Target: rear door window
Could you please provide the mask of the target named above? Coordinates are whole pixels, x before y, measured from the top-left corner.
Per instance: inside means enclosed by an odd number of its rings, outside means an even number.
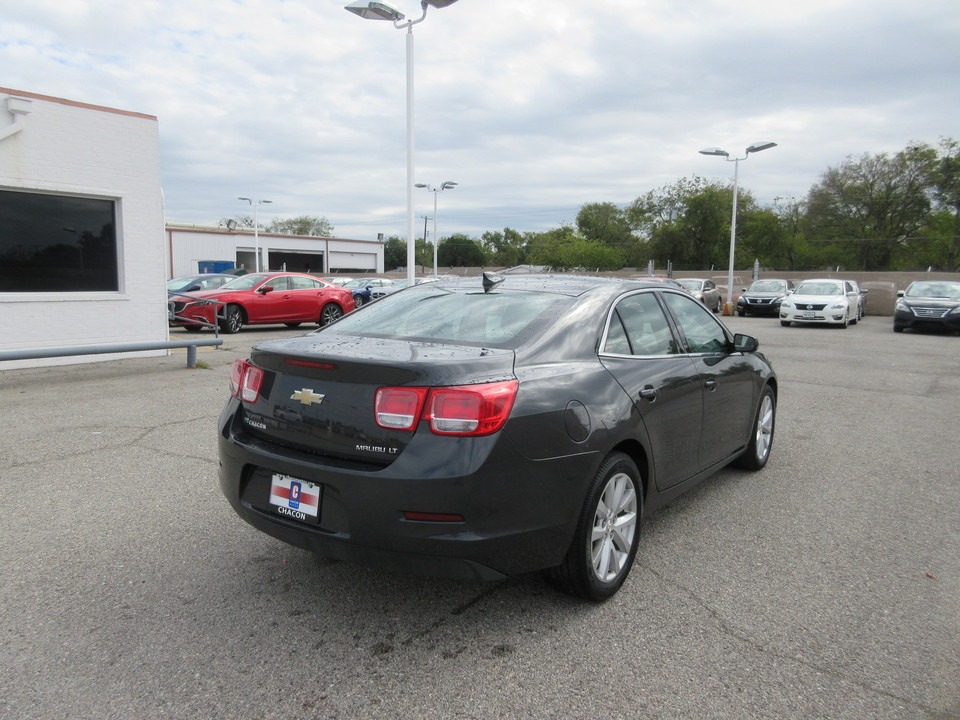
[[[689,352],[695,354],[724,352],[728,347],[728,336],[720,323],[714,318],[713,314],[700,303],[691,298],[674,293],[664,293],[664,298],[676,318],[684,336]]]
[[[602,352],[619,355],[656,356],[676,354],[679,349],[668,322],[653,292],[648,292],[631,295],[619,301],[612,312]]]

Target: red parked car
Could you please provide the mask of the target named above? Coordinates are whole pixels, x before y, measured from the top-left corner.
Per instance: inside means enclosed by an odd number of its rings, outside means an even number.
[[[325,326],[356,308],[350,291],[305,274],[280,272],[276,273],[256,273],[240,276],[217,289],[188,293],[170,302],[170,324],[195,332],[216,322],[223,333],[237,333],[245,324],[284,324],[292,328],[306,322]]]

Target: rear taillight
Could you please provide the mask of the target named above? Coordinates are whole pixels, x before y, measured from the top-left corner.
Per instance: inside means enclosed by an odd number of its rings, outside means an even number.
[[[514,380],[496,383],[434,388],[382,388],[378,390],[375,403],[377,424],[383,427],[392,429],[415,430],[420,420],[428,421],[432,432],[439,435],[470,436],[488,435],[498,431],[507,420],[516,396],[518,382]]]
[[[254,366],[248,361],[244,359],[235,359],[231,367],[230,380],[230,388],[232,395],[248,403],[254,403],[258,400],[264,375],[262,370]]]
[[[376,420],[379,426],[390,429],[413,430],[420,419],[423,404],[428,392],[428,388],[381,388],[377,391],[375,399],[375,410]]]

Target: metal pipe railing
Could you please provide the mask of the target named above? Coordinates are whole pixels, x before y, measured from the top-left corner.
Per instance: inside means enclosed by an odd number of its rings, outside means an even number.
[[[197,346],[219,346],[223,344],[223,338],[216,338],[170,341],[145,342],[105,345],[95,345],[60,348],[40,348],[5,351],[0,351],[0,362],[6,361],[63,357],[79,355],[104,354],[149,351],[154,350],[187,348],[187,367],[195,367],[197,362]]]

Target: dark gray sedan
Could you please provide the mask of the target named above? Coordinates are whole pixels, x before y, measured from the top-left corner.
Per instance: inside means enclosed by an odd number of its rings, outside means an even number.
[[[220,487],[237,513],[256,528],[293,545],[345,560],[423,574],[492,579],[546,569],[563,590],[596,601],[614,595],[628,575],[637,550],[641,518],[730,463],[755,471],[766,465],[773,440],[778,379],[751,336],[734,335],[706,308],[687,293],[656,283],[591,277],[489,276],[421,284],[389,296],[312,334],[255,345],[249,359],[237,359],[231,373],[231,396],[219,420]]]
[[[897,293],[898,299],[895,308],[893,330],[900,333],[905,329],[935,329],[960,332],[960,281],[915,281],[906,290]]]

